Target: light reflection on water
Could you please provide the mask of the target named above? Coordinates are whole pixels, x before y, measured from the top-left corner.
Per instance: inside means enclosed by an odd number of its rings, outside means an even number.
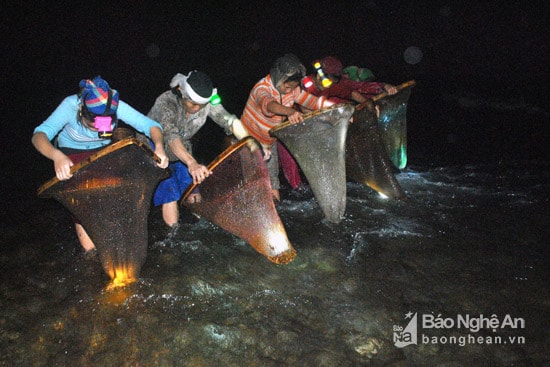
[[[456,362],[462,365],[498,364],[523,366],[545,361],[544,335],[536,328],[546,320],[548,295],[543,250],[548,237],[547,218],[548,190],[548,166],[541,164],[511,164],[497,168],[474,166],[431,169],[409,168],[397,177],[411,199],[407,203],[384,200],[362,185],[349,183],[346,216],[338,226],[326,222],[312,196],[295,197],[289,194],[277,207],[298,256],[289,265],[274,265],[241,240],[203,220],[194,224],[185,224],[168,240],[158,212],[151,212],[149,253],[139,281],[129,287],[107,290],[108,279],[97,260],[86,260],[78,253],[77,242],[64,209],[51,202],[37,201],[35,209],[40,214],[33,228],[13,228],[9,239],[18,246],[5,245],[1,260],[3,274],[0,319],[0,365],[67,366],[123,365],[132,366],[285,366],[432,365]],[[408,311],[449,315],[463,314],[508,315],[526,318],[526,345],[413,345],[400,349],[393,345],[393,325],[405,323],[404,316]]]

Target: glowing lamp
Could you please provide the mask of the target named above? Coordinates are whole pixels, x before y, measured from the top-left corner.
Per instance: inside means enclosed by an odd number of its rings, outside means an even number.
[[[210,99],[210,104],[213,105],[217,105],[221,103],[221,96],[220,98],[219,94],[215,93]]]
[[[307,76],[302,79],[302,85],[307,89],[309,88],[313,85],[313,81],[311,77]]]
[[[107,138],[111,137],[113,132],[112,121],[112,117],[110,116],[96,116],[94,120],[94,127],[99,130],[98,131],[99,137],[103,138]]]
[[[322,81],[321,81],[324,88],[327,88],[331,86],[332,85],[332,81],[323,75],[321,78],[322,78]]]
[[[317,61],[313,62],[313,65],[317,72],[317,73],[321,79],[321,83],[324,88],[327,88],[331,86],[332,85],[332,81],[325,75],[321,67],[321,65],[320,61]]]
[[[115,268],[114,267],[109,269],[109,275],[111,278],[111,283],[107,287],[108,290],[120,287],[124,287],[128,285],[137,281],[136,270],[134,266],[130,264],[123,264]]]

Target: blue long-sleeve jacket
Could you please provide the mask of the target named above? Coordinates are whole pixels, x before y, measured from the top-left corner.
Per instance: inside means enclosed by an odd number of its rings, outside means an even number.
[[[80,102],[77,94],[66,97],[48,118],[35,128],[34,133],[41,132],[45,134],[51,142],[57,136],[57,146],[61,148],[69,148],[83,150],[90,150],[102,147],[110,143],[110,139],[102,139],[98,137],[98,133],[86,128],[78,119],[79,104]],[[150,138],[150,131],[151,127],[156,126],[162,130],[162,126],[154,120],[139,112],[123,101],[119,101],[119,105],[117,111],[117,118],[124,121],[124,122]]]

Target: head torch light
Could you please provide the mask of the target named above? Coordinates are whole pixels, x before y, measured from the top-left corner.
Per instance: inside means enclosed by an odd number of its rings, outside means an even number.
[[[210,104],[213,105],[217,105],[221,103],[221,98],[218,93],[216,93],[212,95],[210,99]]]
[[[302,84],[305,89],[309,89],[313,84],[313,81],[311,77],[309,76],[307,76],[302,79]]]
[[[321,63],[320,61],[317,61],[313,62],[313,65],[317,72],[317,73],[321,79],[321,83],[324,88],[327,88],[331,86],[332,85],[332,81],[325,75],[321,67]]]
[[[113,120],[111,116],[96,116],[94,120],[94,126],[98,131],[98,136],[101,138],[108,138],[112,137],[113,131],[112,120]]]

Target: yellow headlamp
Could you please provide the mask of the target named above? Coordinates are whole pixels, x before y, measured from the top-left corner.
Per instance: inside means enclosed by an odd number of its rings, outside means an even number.
[[[327,88],[331,86],[332,85],[332,81],[325,75],[321,67],[321,62],[319,61],[314,61],[313,64],[314,68],[316,69],[317,73],[321,79],[321,83],[324,88]]]

